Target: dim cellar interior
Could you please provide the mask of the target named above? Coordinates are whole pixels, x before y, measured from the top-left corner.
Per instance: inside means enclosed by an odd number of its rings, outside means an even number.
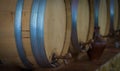
[[[23,71],[21,70],[30,71],[28,70],[36,71],[40,71],[38,70],[45,71],[112,71],[120,71],[120,32],[120,1],[118,0],[0,0],[0,55],[0,71],[9,71],[7,70],[14,71]]]

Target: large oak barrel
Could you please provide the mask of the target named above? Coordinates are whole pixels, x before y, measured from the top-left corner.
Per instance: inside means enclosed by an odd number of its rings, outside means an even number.
[[[118,24],[119,20],[119,4],[118,0],[114,0],[114,29],[115,31],[119,29],[119,22]]]
[[[93,6],[94,10],[94,20],[95,26],[100,28],[99,32],[99,36],[102,36],[99,38],[103,40],[100,40],[100,42],[98,41],[99,44],[100,44],[100,48],[98,45],[91,50],[88,51],[88,55],[90,56],[92,60],[97,59],[99,59],[101,55],[102,54],[104,49],[106,46],[104,39],[101,37],[107,35],[111,33],[113,33],[117,30],[119,30],[118,27],[119,27],[118,24],[119,26],[118,21],[118,14],[119,16],[118,12],[119,14],[118,10],[119,12],[118,5],[118,0],[94,0],[94,8]],[[102,46],[102,41],[103,43],[104,46]],[[114,37],[114,35],[112,36]],[[112,38],[114,39],[116,38]],[[98,40],[99,40],[98,38],[97,41]]]
[[[109,38],[112,40],[108,42],[112,43],[112,45],[110,46],[118,48],[120,47],[119,43],[120,44],[119,42],[120,40],[119,41],[120,35],[120,25],[119,21],[120,13],[119,14],[120,8],[119,10],[120,6],[119,0],[110,0],[108,1],[109,5],[108,7],[109,11],[110,12],[108,12],[110,17],[109,18],[110,25],[110,29],[109,33],[110,31],[110,36],[113,36]]]
[[[68,52],[69,45],[71,32],[71,24],[70,5],[69,0],[0,0],[0,44],[0,60],[2,64],[10,64],[28,67],[28,68],[37,67],[40,65],[42,67],[53,67],[58,66],[61,62],[62,64],[63,60],[54,58],[57,56],[65,56]]]
[[[110,0],[108,1],[109,5],[108,7],[109,11],[108,11],[110,18],[109,17],[110,24],[110,30],[112,30],[113,29],[115,31],[119,30],[119,0]],[[110,31],[110,32],[111,32],[112,31]]]
[[[81,49],[80,45],[81,43],[85,43],[92,39],[93,38],[94,26],[93,21],[93,17],[91,7],[91,0],[72,0],[71,3],[71,7],[72,11],[71,9],[72,13],[72,42],[71,40],[72,46],[71,44],[72,48],[71,46],[71,52],[73,52],[73,53],[78,51],[78,53]]]
[[[107,35],[108,35],[109,31],[109,25],[108,18],[108,14],[107,10],[108,12],[107,7],[107,0],[92,0],[92,6],[91,6],[93,14],[94,18],[93,16],[94,22],[94,34],[93,38],[94,40],[91,44],[92,48],[89,49],[88,52],[87,52],[90,59],[90,60],[95,61],[99,59],[103,52],[106,46],[106,41],[101,37]]]

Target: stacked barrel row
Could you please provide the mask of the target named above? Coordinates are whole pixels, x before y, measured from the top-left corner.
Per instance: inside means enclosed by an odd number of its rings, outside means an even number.
[[[72,17],[72,38],[71,45],[70,49],[73,55],[76,55],[80,53],[80,50],[86,51],[90,57],[90,59],[99,59],[105,47],[109,47],[108,40],[110,40],[109,37],[116,37],[116,36],[110,34],[114,33],[120,29],[119,16],[120,15],[119,12],[119,1],[117,0],[73,0],[71,1]],[[116,38],[112,38],[114,39]],[[118,37],[117,39],[119,39]]]
[[[11,64],[29,68],[39,67],[55,67],[59,66],[64,63],[67,59],[71,58],[71,54],[69,53],[74,53],[72,52],[78,53],[84,49],[83,43],[86,43],[90,41],[94,40],[94,34],[96,25],[97,26],[99,26],[100,30],[100,35],[105,36],[109,34],[110,27],[111,21],[114,26],[114,30],[118,30],[120,29],[119,18],[119,0],[0,0],[0,40],[1,38],[0,45],[0,63],[3,64]],[[93,47],[88,44],[89,45],[85,45],[85,51],[89,51],[90,47]],[[112,7],[111,8],[111,3],[114,3]],[[112,17],[111,19],[111,15],[112,13]]]

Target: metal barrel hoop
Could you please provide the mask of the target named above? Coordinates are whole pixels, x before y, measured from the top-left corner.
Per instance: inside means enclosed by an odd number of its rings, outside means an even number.
[[[99,6],[100,0],[95,0],[94,3],[94,21],[95,25],[94,23],[95,27],[99,27],[98,22],[99,9]]]
[[[44,19],[46,7],[47,0],[34,0],[33,2],[31,15],[30,28],[31,43],[33,53],[37,63],[42,67],[55,67],[55,65],[50,62],[49,61],[47,57],[44,44],[45,44],[44,41],[45,43],[44,38]]]
[[[46,67],[47,66],[48,67],[50,65],[48,59],[47,61],[46,54],[44,48],[44,16],[46,4],[46,0],[34,0],[33,2],[31,15],[30,28],[31,43],[33,53],[37,63],[41,66]]]
[[[71,5],[72,10],[71,8],[72,16],[72,34],[71,32],[72,37],[72,41],[73,47],[74,45],[77,49],[81,50],[78,40],[77,31],[76,27],[77,29],[77,16],[78,8],[78,4],[79,0],[72,0]]]
[[[113,33],[114,29],[114,24],[113,26],[114,22],[114,0],[110,0],[110,32]]]
[[[32,65],[27,58],[24,50],[22,39],[22,12],[23,8],[24,0],[18,0],[17,2],[16,9],[15,18],[14,25],[14,29],[15,37],[16,45],[18,52],[19,55],[21,60],[26,67],[28,68],[32,68]]]

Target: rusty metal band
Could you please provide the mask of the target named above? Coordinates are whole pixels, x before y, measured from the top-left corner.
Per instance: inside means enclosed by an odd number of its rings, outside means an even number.
[[[78,8],[78,4],[79,0],[72,0],[71,2],[71,6],[72,10],[71,8],[72,16],[72,35],[71,33],[72,37],[72,45],[76,47],[77,49],[81,50],[78,40],[77,29],[77,18]]]
[[[26,56],[23,45],[22,38],[22,28],[21,30],[22,26],[22,12],[23,8],[24,0],[17,0],[16,11],[14,25],[14,29],[15,37],[16,45],[20,58],[24,65],[28,68],[32,68],[32,65],[26,57]]]

